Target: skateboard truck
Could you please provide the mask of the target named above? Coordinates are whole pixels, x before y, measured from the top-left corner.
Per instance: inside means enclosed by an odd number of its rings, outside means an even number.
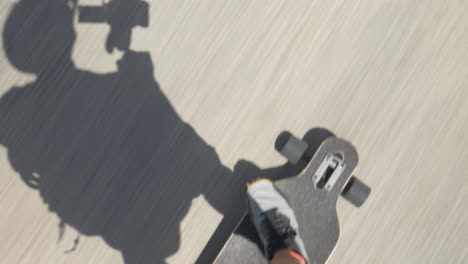
[[[328,153],[319,165],[318,169],[311,166],[305,169],[304,176],[311,177],[315,187],[318,189],[324,189],[327,191],[331,191],[342,174],[346,167],[345,158],[342,153]],[[293,165],[297,164],[302,160],[308,162],[313,158],[308,151],[309,146],[308,143],[292,135],[291,136],[280,151],[281,154],[289,160],[287,161]],[[352,176],[347,183],[341,192],[341,196],[357,207],[360,207],[367,199],[371,191],[370,187],[365,184],[354,176]]]
[[[324,187],[329,192],[335,184],[338,179],[341,175],[346,166],[342,156],[338,154],[329,153],[324,159],[320,165],[318,169],[311,179],[315,182],[315,187],[321,189]]]

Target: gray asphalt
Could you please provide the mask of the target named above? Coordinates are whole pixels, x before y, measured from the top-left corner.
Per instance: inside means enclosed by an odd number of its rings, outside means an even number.
[[[274,149],[275,138],[285,130],[301,136],[312,128],[324,128],[352,142],[361,154],[356,174],[374,189],[370,198],[362,208],[356,209],[342,199],[338,203],[342,239],[328,263],[468,263],[468,188],[466,184],[468,165],[468,4],[464,1],[246,1],[147,1],[116,1],[105,10],[99,7],[101,1],[19,0],[0,3],[0,203],[0,263],[191,263],[196,260],[224,217],[231,226],[242,207],[246,181],[281,167],[285,161]]]

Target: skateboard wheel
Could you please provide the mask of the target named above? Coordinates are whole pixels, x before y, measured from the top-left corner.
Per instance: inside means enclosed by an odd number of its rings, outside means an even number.
[[[371,190],[372,189],[355,177],[353,175],[345,187],[341,194],[341,196],[347,200],[352,204],[357,207],[358,207],[362,206],[367,199],[370,194]]]
[[[290,135],[286,142],[279,150],[282,155],[288,160],[288,162],[294,165],[298,163],[303,157],[306,152],[308,145],[307,143],[292,135]]]

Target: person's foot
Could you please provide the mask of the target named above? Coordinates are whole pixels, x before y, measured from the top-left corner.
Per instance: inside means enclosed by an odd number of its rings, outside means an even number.
[[[310,263],[302,240],[298,232],[298,223],[291,207],[283,196],[278,191],[270,180],[265,179],[261,179],[255,181],[248,186],[247,194],[248,200],[248,212],[255,227],[264,246],[264,251],[267,258],[271,260],[278,251],[288,249],[300,255],[306,263]]]

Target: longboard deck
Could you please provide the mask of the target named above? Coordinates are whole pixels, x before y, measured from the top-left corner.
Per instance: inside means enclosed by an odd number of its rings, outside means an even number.
[[[321,264],[325,263],[333,251],[338,241],[340,231],[336,207],[337,200],[357,165],[358,161],[358,155],[353,145],[346,141],[332,136],[324,141],[301,174],[295,177],[279,180],[275,182],[276,187],[284,194],[295,212],[299,225],[299,231],[304,241],[310,260],[312,264]],[[216,264],[233,263],[266,263],[258,238],[252,240],[238,234],[249,232],[256,232],[248,217],[244,216],[235,232],[229,239],[215,261]],[[330,189],[316,187],[316,174],[322,163],[331,154],[337,154],[343,158],[343,168],[339,177]]]

